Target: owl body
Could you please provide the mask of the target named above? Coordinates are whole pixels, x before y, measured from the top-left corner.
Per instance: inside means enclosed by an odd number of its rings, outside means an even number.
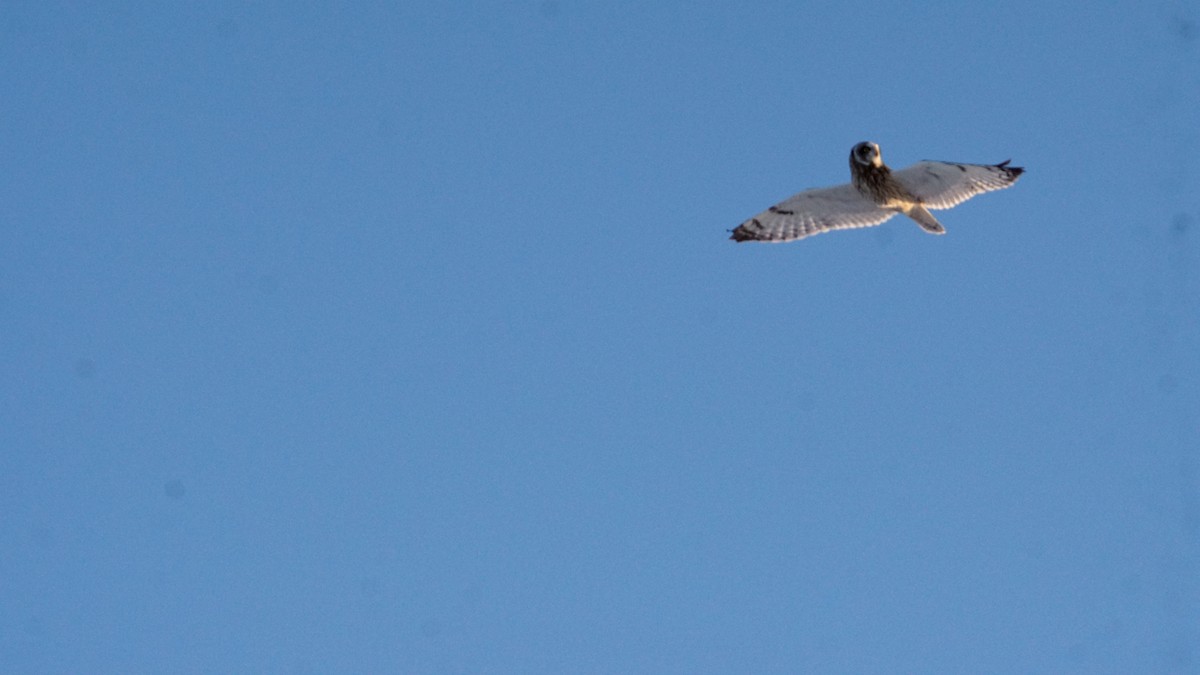
[[[854,146],[850,154],[851,184],[803,191],[734,228],[731,238],[735,241],[785,242],[832,230],[879,225],[899,213],[905,214],[929,233],[942,234],[946,231],[929,209],[947,209],[979,193],[1010,187],[1025,170],[1019,167],[1009,167],[1007,161],[996,165],[982,165],[927,161],[893,172],[883,163],[879,146],[869,141]]]
[[[897,208],[907,203],[917,201],[901,185],[892,178],[890,169],[882,161],[877,145],[865,142],[857,145],[852,149],[849,162],[852,179],[851,183],[860,194],[883,208]]]

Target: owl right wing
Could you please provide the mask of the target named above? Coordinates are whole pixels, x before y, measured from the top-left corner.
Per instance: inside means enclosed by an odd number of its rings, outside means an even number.
[[[1024,167],[1010,167],[1008,161],[993,165],[981,165],[932,161],[926,160],[892,173],[895,179],[905,187],[929,209],[948,209],[978,194],[1011,187],[1024,172]]]
[[[849,183],[839,186],[807,190],[797,194],[740,224],[732,232],[731,239],[737,242],[748,241],[760,241],[778,243],[799,239],[832,230],[867,227],[881,224],[896,215],[897,211],[879,208],[875,203],[865,198]]]

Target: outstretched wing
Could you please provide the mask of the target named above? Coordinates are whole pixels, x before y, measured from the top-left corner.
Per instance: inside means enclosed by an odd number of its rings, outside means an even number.
[[[836,229],[858,228],[877,225],[896,215],[896,211],[883,209],[860,195],[852,185],[846,184],[833,187],[807,190],[797,194],[742,223],[733,230],[730,238],[736,241],[761,241],[777,243],[790,241]]]
[[[904,169],[891,172],[894,178],[929,209],[948,209],[978,194],[1007,188],[1013,185],[1023,172],[1024,168],[1008,166],[1009,160],[995,165],[982,165],[927,161],[923,161]]]

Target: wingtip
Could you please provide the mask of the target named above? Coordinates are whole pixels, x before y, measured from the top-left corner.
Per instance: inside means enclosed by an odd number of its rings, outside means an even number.
[[[995,166],[1005,172],[1013,181],[1025,172],[1025,167],[1010,167],[1009,165],[1012,160],[1008,159],[996,165]]]

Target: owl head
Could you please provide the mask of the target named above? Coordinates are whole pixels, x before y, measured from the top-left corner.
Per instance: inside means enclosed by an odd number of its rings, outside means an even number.
[[[878,167],[882,166],[882,160],[879,145],[874,143],[865,141],[855,145],[852,150],[850,159],[853,164],[857,164],[864,167],[871,166]]]

